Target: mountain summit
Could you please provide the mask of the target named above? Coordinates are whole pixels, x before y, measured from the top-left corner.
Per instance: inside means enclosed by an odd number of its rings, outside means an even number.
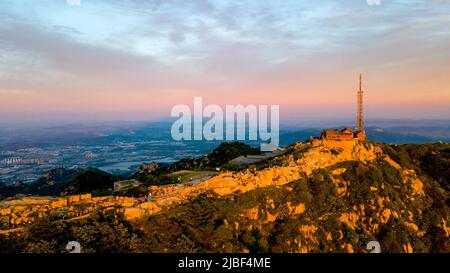
[[[80,220],[79,225],[87,227],[96,221],[96,210],[104,211],[107,206],[116,208],[115,213],[124,214],[124,221],[131,224],[124,239],[139,238],[126,246],[126,251],[151,252],[367,252],[367,244],[371,241],[378,241],[383,252],[448,252],[450,231],[448,202],[450,146],[446,143],[415,145],[388,145],[353,139],[341,140],[314,139],[307,142],[299,142],[287,147],[284,152],[273,157],[247,166],[238,171],[224,171],[206,180],[185,182],[169,185],[149,186],[149,200],[140,203],[127,199],[103,197],[80,200],[88,220]],[[27,210],[15,211],[24,200],[0,202],[1,211],[20,218]],[[60,214],[66,205],[72,209],[80,204],[71,205],[69,200],[57,209]],[[33,209],[39,212],[39,204]]]
[[[284,154],[239,172],[225,172],[203,183],[158,198],[160,205],[170,201],[172,205],[151,217],[144,225],[147,237],[154,233],[156,237],[149,241],[148,250],[163,251],[167,249],[178,252],[188,251],[261,252],[366,252],[367,242],[374,240],[379,241],[384,252],[449,252],[448,172],[450,152],[448,144],[410,145],[391,146],[356,140],[341,141],[314,140],[306,143],[297,143],[287,148]],[[427,164],[433,160],[435,164]]]

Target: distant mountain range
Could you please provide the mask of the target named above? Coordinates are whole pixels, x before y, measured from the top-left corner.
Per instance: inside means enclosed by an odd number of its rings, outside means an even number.
[[[29,183],[39,177],[42,173],[55,168],[63,167],[69,169],[77,168],[84,169],[91,167],[96,168],[123,178],[130,177],[141,163],[157,161],[159,165],[168,164],[188,158],[196,158],[209,153],[218,147],[223,142],[219,141],[192,141],[176,142],[172,140],[170,133],[171,122],[165,122],[139,123],[77,124],[42,128],[0,128],[0,162],[9,158],[18,158],[28,162],[37,161],[44,163],[27,165],[21,164],[14,167],[6,164],[0,165],[0,183],[10,184],[19,181]],[[369,141],[392,144],[450,142],[450,127],[448,122],[437,120],[420,121],[410,120],[368,120],[367,135]],[[334,128],[352,127],[352,121],[308,122],[304,121],[299,125],[285,124],[281,127],[280,136],[280,146],[286,146],[297,141],[306,141],[312,136],[320,136],[323,126]],[[245,144],[256,148],[260,143],[246,140]]]
[[[51,170],[44,174],[36,181],[32,183],[26,184],[18,182],[11,185],[0,185],[0,197],[10,197],[18,195],[35,195],[44,196],[67,195],[90,193],[95,193],[95,195],[99,195],[107,193],[111,193],[115,182],[119,181],[121,178],[95,168],[79,169],[73,169],[57,168]],[[202,168],[214,168],[226,164],[231,160],[242,155],[255,155],[260,154],[260,151],[245,144],[237,142],[227,142],[220,145],[210,153],[204,156],[197,158],[186,158],[171,164],[143,163],[136,172],[132,174],[130,178],[136,179],[154,184],[160,180],[158,176],[162,176],[168,173],[183,170],[188,170]]]
[[[21,148],[34,147],[78,145],[101,145],[106,143],[123,142],[138,142],[144,140],[167,141],[172,139],[170,133],[172,122],[168,121],[160,122],[134,122],[79,124],[74,124],[46,127],[17,128],[13,127],[0,127],[0,150],[8,150]],[[442,141],[450,141],[450,120],[411,120],[381,119],[379,120],[367,120],[367,132],[369,140],[378,142],[395,143],[418,143]],[[319,120],[315,121],[305,120],[306,121],[293,123],[282,123],[280,130],[280,141],[286,145],[290,144],[293,140],[307,140],[311,135],[319,136],[322,128],[337,128],[354,127],[353,121],[340,120],[332,121]]]

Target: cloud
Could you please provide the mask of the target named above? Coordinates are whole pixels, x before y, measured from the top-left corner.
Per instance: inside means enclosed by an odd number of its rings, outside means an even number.
[[[7,90],[23,90],[45,94],[41,100],[59,96],[62,103],[76,92],[80,96],[79,103],[85,104],[94,98],[126,103],[130,102],[130,111],[146,98],[155,99],[160,104],[170,105],[171,101],[197,94],[224,99],[246,97],[261,100],[279,100],[289,105],[301,99],[303,105],[320,102],[322,98],[352,101],[353,77],[360,72],[368,73],[374,90],[372,100],[389,100],[400,104],[399,96],[386,96],[394,89],[402,95],[412,91],[418,94],[425,88],[436,95],[438,87],[449,88],[444,76],[450,74],[450,52],[446,49],[450,43],[449,17],[450,5],[444,1],[384,1],[380,7],[372,7],[359,0],[323,1],[319,4],[314,1],[189,1],[182,0],[122,1],[83,1],[82,5],[75,8],[51,1],[43,1],[30,6],[28,1],[17,1],[0,6],[0,84]],[[442,101],[434,104],[448,102],[444,94]]]

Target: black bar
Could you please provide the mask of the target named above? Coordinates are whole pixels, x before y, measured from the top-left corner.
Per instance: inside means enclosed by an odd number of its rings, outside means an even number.
[[[445,269],[450,257],[450,254],[72,254],[54,255],[22,254],[0,255],[0,261],[13,264],[20,270],[26,269],[45,272],[56,269],[56,272],[62,272],[67,270],[79,272],[93,272],[94,267],[99,272],[111,270],[129,273],[140,272],[240,272],[321,272],[325,270],[329,272],[341,271],[350,272],[359,272],[374,271],[383,273],[387,270],[400,270],[404,272],[426,266],[428,272],[433,272],[432,267]],[[195,263],[197,267],[180,267],[181,264],[185,264],[186,259]],[[209,269],[205,265],[206,260],[211,261]],[[230,267],[229,261],[233,261],[234,265]]]

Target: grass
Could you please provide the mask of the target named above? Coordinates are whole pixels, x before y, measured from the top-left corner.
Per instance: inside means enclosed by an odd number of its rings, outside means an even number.
[[[115,183],[119,185],[119,190],[116,192],[122,192],[122,193],[134,188],[138,188],[138,187],[143,184],[135,180],[123,180],[125,181],[120,181]],[[113,191],[114,193],[114,190]]]
[[[218,172],[214,171],[201,171],[185,170],[181,170],[183,171],[179,171],[168,174],[167,177],[177,180],[182,183],[205,178],[208,177],[218,174]]]

